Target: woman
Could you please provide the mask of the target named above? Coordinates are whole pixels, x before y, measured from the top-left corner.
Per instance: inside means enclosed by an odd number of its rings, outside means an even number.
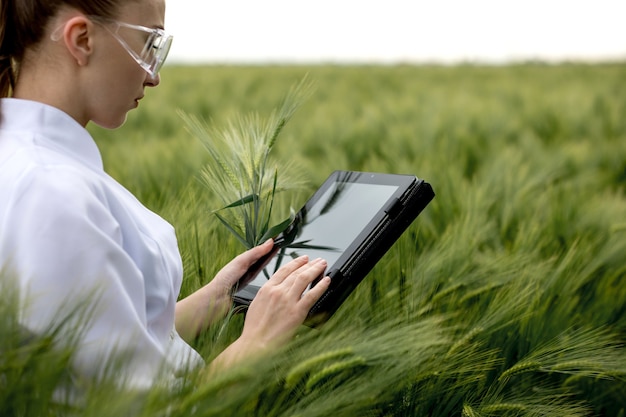
[[[22,296],[27,300],[21,320],[24,327],[33,332],[44,331],[64,307],[85,299],[95,299],[89,324],[79,344],[74,364],[76,371],[87,376],[99,376],[114,353],[129,359],[126,376],[136,385],[147,386],[153,382],[162,363],[171,374],[202,361],[187,343],[230,308],[232,287],[249,267],[273,248],[271,240],[240,255],[223,268],[209,284],[177,303],[183,270],[173,227],[139,203],[130,193],[103,171],[100,153],[85,127],[90,121],[110,129],[122,125],[128,111],[138,106],[146,87],[155,87],[160,83],[159,72],[172,39],[163,29],[165,8],[164,0],[0,0],[0,162],[0,266],[16,277]],[[302,297],[304,289],[326,269],[325,261],[300,258],[283,267],[269,280],[249,308],[241,336],[212,362],[211,367],[223,366],[286,341],[305,318],[308,310],[330,285],[328,276]]]

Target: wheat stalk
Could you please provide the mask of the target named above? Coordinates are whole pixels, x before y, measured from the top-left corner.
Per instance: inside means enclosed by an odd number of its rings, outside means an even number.
[[[201,141],[208,153],[209,161],[200,174],[201,181],[222,200],[223,206],[211,211],[221,223],[247,248],[251,248],[276,235],[289,224],[289,219],[283,220],[272,226],[274,199],[278,192],[302,187],[303,183],[296,175],[288,175],[289,163],[284,164],[280,167],[269,160],[270,153],[283,129],[302,102],[312,91],[312,82],[305,76],[302,80],[291,88],[278,108],[272,111],[268,118],[264,119],[257,113],[246,115],[240,115],[228,122],[224,128],[201,121],[196,116],[179,112],[189,132]]]

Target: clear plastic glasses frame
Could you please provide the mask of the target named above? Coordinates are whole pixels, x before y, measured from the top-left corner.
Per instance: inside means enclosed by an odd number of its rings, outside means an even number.
[[[153,78],[158,75],[166,59],[172,44],[173,36],[159,28],[150,28],[143,26],[131,24],[100,16],[92,15],[86,15],[90,20],[103,26],[121,45],[138,64]],[[137,53],[127,42],[119,32],[121,28],[126,28],[146,33],[148,36],[141,52]],[[56,41],[61,38],[62,25],[52,33],[51,39]]]

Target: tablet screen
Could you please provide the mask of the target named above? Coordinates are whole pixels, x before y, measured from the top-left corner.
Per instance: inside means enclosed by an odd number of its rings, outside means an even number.
[[[383,208],[398,189],[397,185],[363,183],[355,182],[333,182],[310,207],[307,203],[307,207],[300,211],[292,224],[283,234],[284,239],[279,239],[275,242],[281,248],[262,272],[257,275],[249,285],[252,291],[256,293],[256,287],[261,287],[277,269],[293,258],[303,255],[308,255],[310,260],[321,258],[325,259],[331,270],[333,265],[358,236]],[[241,291],[245,292],[246,288]]]

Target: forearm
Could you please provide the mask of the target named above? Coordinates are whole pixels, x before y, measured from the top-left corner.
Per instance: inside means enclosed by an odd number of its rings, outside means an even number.
[[[229,289],[221,287],[214,282],[211,282],[177,303],[175,314],[175,326],[178,333],[185,341],[190,342],[215,321],[225,316],[232,305],[232,301]]]
[[[219,373],[224,370],[248,361],[253,361],[263,357],[269,350],[269,345],[260,344],[256,341],[239,338],[232,343],[209,363],[207,365],[203,372],[205,377],[209,377],[214,374]]]
[[[289,340],[304,321],[313,305],[327,289],[330,283],[330,277],[325,277],[315,286],[303,295],[304,290],[325,270],[327,265],[326,261],[319,259],[308,263],[307,257],[300,257],[281,268],[259,291],[248,309],[241,336],[214,359],[207,369],[208,374],[246,360],[253,360],[278,348]]]

